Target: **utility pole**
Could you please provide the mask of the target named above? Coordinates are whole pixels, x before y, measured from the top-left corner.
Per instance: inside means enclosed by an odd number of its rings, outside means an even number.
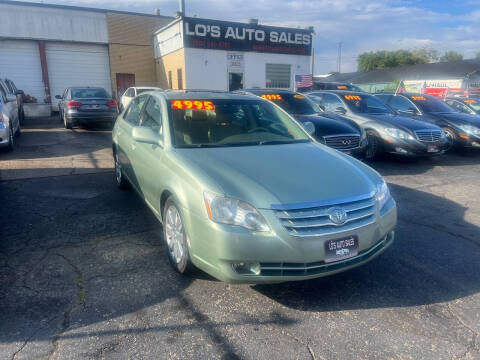
[[[341,71],[341,58],[342,46],[342,42],[339,42],[338,44],[338,48],[337,65],[337,72],[340,73]]]

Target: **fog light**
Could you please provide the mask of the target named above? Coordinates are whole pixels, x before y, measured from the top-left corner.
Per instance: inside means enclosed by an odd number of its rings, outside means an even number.
[[[257,262],[250,263],[248,262],[233,262],[232,265],[233,270],[239,274],[244,275],[259,275],[261,271],[260,264]]]
[[[394,149],[397,151],[395,152],[402,153],[407,153],[409,152],[404,149],[399,147],[398,147]]]

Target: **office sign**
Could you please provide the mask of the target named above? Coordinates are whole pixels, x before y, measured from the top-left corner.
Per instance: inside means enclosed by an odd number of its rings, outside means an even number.
[[[190,18],[184,18],[184,47],[233,51],[247,51],[311,56],[312,47],[312,35],[310,31],[302,29],[297,29],[283,28],[259,25],[238,23],[204,19]]]
[[[242,53],[229,53],[231,52],[227,53],[227,68],[230,72],[231,71],[243,72],[244,68],[244,54]]]

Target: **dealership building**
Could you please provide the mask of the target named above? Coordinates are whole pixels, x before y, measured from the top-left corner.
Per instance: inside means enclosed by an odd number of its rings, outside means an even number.
[[[270,88],[294,88],[294,75],[312,74],[312,42],[313,28],[305,29],[283,28],[260,25],[254,18],[247,23],[241,23],[195,18],[180,17],[158,30],[154,36],[155,59],[159,83],[166,84],[169,89],[193,89],[234,90],[253,87]]]
[[[100,86],[115,95],[121,95],[125,89],[131,86],[157,86],[167,89],[194,89],[233,90],[252,87],[294,88],[294,75],[312,74],[312,39],[313,29],[293,29],[259,25],[257,20],[251,20],[247,24],[185,17],[181,11],[174,16],[162,16],[157,8],[152,14],[148,14],[70,6],[0,0],[0,77],[13,80],[17,87],[35,99],[38,104],[45,104],[44,108],[56,110],[58,101],[55,97],[71,86]]]

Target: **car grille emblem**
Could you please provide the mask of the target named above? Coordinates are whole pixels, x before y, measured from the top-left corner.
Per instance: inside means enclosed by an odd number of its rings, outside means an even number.
[[[353,142],[351,140],[347,139],[343,140],[342,139],[342,144],[345,145],[349,145]]]
[[[328,212],[329,219],[336,225],[342,225],[346,223],[347,219],[348,216],[346,211],[345,210],[341,208],[336,207],[331,209]]]

